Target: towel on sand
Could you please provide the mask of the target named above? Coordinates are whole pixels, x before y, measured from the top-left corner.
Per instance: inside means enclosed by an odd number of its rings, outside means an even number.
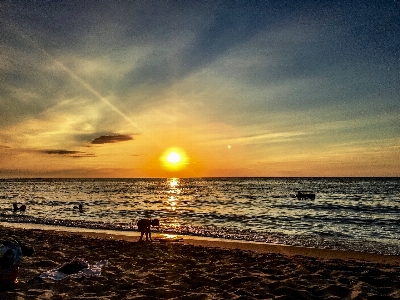
[[[61,280],[67,277],[76,278],[96,276],[100,276],[102,267],[108,264],[107,260],[98,261],[91,265],[86,261],[80,258],[75,258],[58,268],[53,269],[42,273],[39,277],[43,279]]]

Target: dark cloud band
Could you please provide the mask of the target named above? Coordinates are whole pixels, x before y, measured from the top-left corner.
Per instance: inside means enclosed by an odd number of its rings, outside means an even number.
[[[39,152],[51,155],[60,155],[77,158],[80,157],[92,157],[96,156],[92,153],[89,153],[80,151],[66,150],[57,149],[53,150],[43,150]]]
[[[101,136],[97,138],[96,138],[90,143],[93,144],[101,144],[114,143],[132,140],[134,139],[129,135],[108,135],[106,136]]]

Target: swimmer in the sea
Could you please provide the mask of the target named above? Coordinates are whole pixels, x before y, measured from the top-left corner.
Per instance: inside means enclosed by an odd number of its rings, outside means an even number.
[[[24,212],[26,209],[26,205],[21,205],[19,208],[17,204],[18,203],[13,203],[13,210],[14,212],[19,211]]]
[[[80,211],[78,212],[83,212],[83,205],[81,204],[78,205],[80,206],[74,206],[73,209],[77,209]]]

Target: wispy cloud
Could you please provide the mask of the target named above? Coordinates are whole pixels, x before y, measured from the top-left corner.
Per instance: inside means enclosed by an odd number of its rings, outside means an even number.
[[[80,151],[68,150],[54,149],[56,150],[42,150],[38,151],[38,152],[51,155],[58,155],[76,158],[81,158],[86,157],[84,158],[91,157],[95,157],[95,154],[93,153],[84,152]]]
[[[398,48],[400,33],[398,3],[390,1],[365,4],[352,1],[219,1],[85,1],[77,5],[72,1],[58,5],[6,0],[0,11],[0,70],[3,76],[0,85],[0,158],[12,167],[38,163],[39,168],[72,168],[70,157],[89,158],[76,160],[75,170],[88,167],[96,173],[102,163],[115,170],[133,163],[148,168],[147,156],[153,156],[156,169],[158,152],[174,143],[198,150],[199,158],[207,153],[210,169],[216,156],[224,169],[229,144],[232,169],[247,168],[251,161],[267,161],[279,156],[282,162],[289,161],[296,155],[313,152],[308,161],[330,149],[343,153],[343,167],[347,166],[345,158],[352,142],[361,143],[360,150],[372,144],[387,148],[398,145],[400,128],[398,92],[400,88],[400,66],[398,62]],[[239,144],[250,159],[233,166],[241,160],[237,159]],[[40,162],[44,155],[52,155],[46,167]],[[382,165],[389,165],[376,152],[375,159]],[[147,154],[133,159],[132,152]],[[134,138],[135,150],[130,143]]]
[[[106,136],[101,136],[97,138],[96,138],[90,143],[93,144],[102,144],[115,143],[122,142],[126,141],[133,140],[132,136],[130,135],[108,135]]]
[[[276,133],[268,133],[252,135],[237,137],[218,141],[218,144],[222,143],[223,144],[252,144],[259,143],[263,144],[274,143],[285,142],[300,138],[300,137],[305,135],[307,133],[301,132],[280,132]]]

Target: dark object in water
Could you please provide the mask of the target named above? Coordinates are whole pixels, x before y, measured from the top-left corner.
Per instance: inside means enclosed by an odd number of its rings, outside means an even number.
[[[80,206],[73,206],[73,209],[77,209],[80,211],[78,212],[83,212],[83,205],[81,204],[78,205]]]
[[[314,200],[315,198],[316,197],[314,192],[310,191],[297,191],[297,194],[294,196],[299,200],[309,199]]]
[[[26,205],[21,205],[21,207],[18,207],[17,203],[13,203],[13,208],[14,212],[18,211],[18,210],[22,211],[22,212],[26,210]]]

